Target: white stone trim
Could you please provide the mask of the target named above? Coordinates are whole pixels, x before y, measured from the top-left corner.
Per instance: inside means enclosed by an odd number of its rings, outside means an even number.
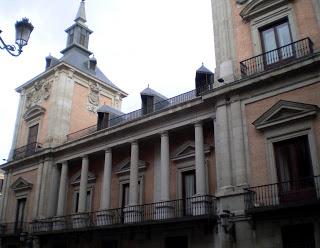
[[[119,197],[118,201],[119,207],[122,207],[123,186],[125,184],[129,184],[130,186],[130,180],[129,175],[123,175],[119,177]],[[144,172],[139,172],[138,176],[139,192],[139,205],[142,205],[144,201]]]
[[[273,143],[301,136],[306,135],[308,136],[309,148],[311,157],[311,161],[314,175],[319,175],[320,171],[319,162],[317,152],[317,148],[315,139],[315,135],[312,123],[312,121],[305,121],[305,120],[286,125],[275,129],[268,130],[264,132],[265,138],[267,161],[268,175],[270,183],[277,183],[278,181],[275,162],[275,158],[273,146]]]
[[[80,193],[80,185],[78,185],[73,188],[72,197],[72,213],[78,213],[74,210],[76,210],[76,197],[77,193],[79,194],[78,207],[79,210]],[[94,185],[93,183],[89,183],[87,187],[87,192],[90,191],[90,205],[88,207],[86,212],[90,212],[92,210],[93,200],[94,189]]]
[[[292,37],[292,40],[295,41],[299,40],[298,32],[296,22],[296,18],[293,11],[293,7],[290,3],[286,5],[273,10],[267,13],[252,19],[250,22],[253,45],[254,56],[261,54],[263,50],[262,51],[262,46],[260,37],[260,33],[259,29],[267,25],[282,19],[284,18],[288,18],[288,21]]]

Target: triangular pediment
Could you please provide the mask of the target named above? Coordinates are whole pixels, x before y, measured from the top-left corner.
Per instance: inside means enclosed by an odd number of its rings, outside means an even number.
[[[299,119],[314,117],[317,113],[319,109],[318,106],[309,104],[280,100],[267,111],[263,114],[255,121],[253,123],[258,130],[285,123],[291,121]]]
[[[27,121],[31,120],[35,118],[44,114],[46,110],[42,107],[38,105],[36,105],[27,110],[23,116],[23,118]]]
[[[116,166],[115,168],[116,174],[121,174],[130,173],[130,162],[131,162],[130,158],[126,158],[117,165]],[[145,169],[147,165],[147,162],[143,161],[144,160],[139,160],[138,164],[138,168],[140,172],[141,171]]]
[[[71,183],[72,185],[76,185],[80,184],[81,175],[81,171],[78,171],[71,179]],[[95,181],[96,179],[96,177],[92,172],[88,171],[88,182],[91,183]]]
[[[179,160],[189,158],[191,158],[195,156],[195,143],[192,141],[187,141],[176,149],[173,153],[171,157],[172,160]],[[204,152],[206,153],[210,151],[210,146],[206,144],[204,144]]]
[[[33,184],[30,183],[21,177],[19,177],[11,186],[12,190],[13,190],[17,192],[18,191],[23,191],[32,189]]]
[[[252,1],[248,3],[244,9],[240,12],[240,16],[245,20],[248,21],[253,18],[257,16],[261,15],[284,5],[288,4],[291,0],[252,0]]]

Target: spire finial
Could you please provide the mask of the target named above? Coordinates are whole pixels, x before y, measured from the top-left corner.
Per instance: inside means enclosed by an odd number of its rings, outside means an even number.
[[[78,22],[79,22],[84,24],[86,21],[85,5],[85,0],[82,0],[80,4],[80,6],[77,13],[75,20],[73,21]]]

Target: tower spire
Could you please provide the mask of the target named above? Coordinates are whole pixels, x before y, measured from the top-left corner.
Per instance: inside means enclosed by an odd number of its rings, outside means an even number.
[[[74,21],[80,23],[84,24],[86,21],[85,5],[85,0],[82,0],[79,7],[76,17]]]

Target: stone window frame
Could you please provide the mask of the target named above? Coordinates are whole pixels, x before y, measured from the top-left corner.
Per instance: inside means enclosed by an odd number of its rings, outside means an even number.
[[[76,201],[77,193],[80,193],[80,181],[79,176],[81,176],[81,170],[80,170],[72,176],[71,181],[71,185],[73,186],[72,197],[72,213],[78,213],[75,211],[76,207]],[[88,171],[88,178],[87,191],[90,191],[90,204],[87,212],[91,212],[93,204],[93,199],[94,201],[93,194],[94,194],[96,177],[95,176],[92,172]]]
[[[21,177],[20,177],[13,182],[15,183],[12,183],[11,188],[14,192],[16,201],[15,202],[15,206],[16,206],[14,214],[14,223],[16,220],[16,218],[18,206],[18,200],[21,199],[26,199],[25,207],[24,212],[24,221],[28,218],[29,204],[30,197],[29,196],[31,193],[33,186],[34,185],[30,183],[26,180]],[[21,186],[21,182],[25,185],[19,187],[19,183]]]
[[[122,207],[122,203],[123,185],[125,184],[129,184],[130,182],[130,175],[123,175],[118,178],[119,180],[119,196],[118,205],[120,209]],[[139,188],[139,205],[142,205],[144,202],[144,178],[145,176],[143,172],[139,172],[138,177],[138,184],[140,181]]]
[[[122,203],[123,185],[129,183],[130,181],[130,165],[131,159],[127,158],[125,159],[115,166],[115,173],[118,177],[119,183],[118,182],[119,187],[119,191],[118,189],[119,194],[118,205],[121,209]],[[144,188],[145,190],[144,183],[145,171],[147,167],[148,163],[144,161],[140,160],[139,159],[138,166],[138,182],[140,182],[139,187],[139,205],[142,205],[144,201]],[[129,162],[129,167],[127,167],[127,166]]]
[[[312,166],[314,175],[320,175],[320,170],[318,160],[316,141],[315,136],[315,132],[313,126],[312,120],[300,120],[293,123],[288,123],[285,125],[270,129],[264,131],[264,134],[266,146],[267,164],[269,177],[270,179],[270,183],[278,183],[278,180],[276,168],[275,156],[273,147],[274,143],[306,135],[308,137],[308,141]]]
[[[263,51],[262,44],[260,36],[260,29],[273,23],[275,23],[285,19],[287,19],[291,33],[293,43],[294,42],[299,40],[297,23],[292,4],[288,3],[288,4],[284,5],[266,13],[253,18],[250,20],[250,24],[254,56],[260,55]]]
[[[27,130],[25,133],[25,137],[23,139],[25,145],[27,145],[29,135],[30,127],[31,127],[38,124],[37,142],[39,143],[40,131],[41,130],[42,130],[43,121],[43,117],[46,110],[42,107],[37,105],[35,105],[27,111],[26,112],[23,117],[25,121]]]
[[[176,179],[176,198],[178,199],[182,199],[182,178],[183,173],[194,170],[196,171],[195,162],[195,152],[184,155],[183,152],[184,151],[190,147],[195,147],[195,146],[194,142],[188,141],[178,147],[174,153],[174,156],[171,157],[171,160],[175,162],[176,167],[177,171]],[[207,156],[211,151],[211,147],[207,145],[206,144],[204,149],[205,157],[205,161],[204,161],[206,180],[205,184],[206,186],[206,190],[208,193],[210,188],[209,185],[209,177],[208,168],[209,164]]]

